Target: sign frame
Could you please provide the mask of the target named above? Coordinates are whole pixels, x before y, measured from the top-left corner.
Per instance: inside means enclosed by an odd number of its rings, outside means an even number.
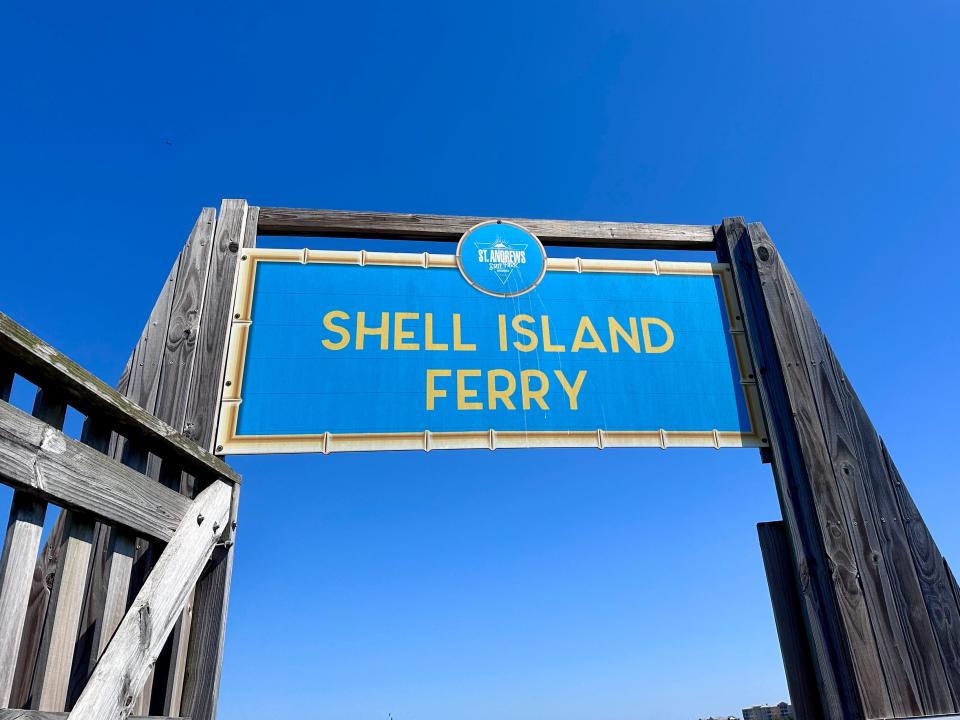
[[[718,449],[732,447],[765,447],[769,445],[743,322],[729,264],[714,262],[678,262],[547,257],[544,272],[597,273],[630,273],[654,275],[712,275],[720,278],[730,336],[734,348],[750,424],[749,432],[708,430],[696,431],[649,430],[639,431],[610,431],[599,428],[594,431],[499,431],[493,428],[483,431],[423,431],[390,433],[331,433],[295,435],[237,435],[247,342],[252,321],[252,309],[257,266],[261,262],[420,267],[426,270],[433,268],[459,269],[456,255],[428,253],[403,253],[339,250],[244,248],[239,263],[219,417],[216,445],[218,454],[275,454],[397,450],[551,448],[705,447]]]

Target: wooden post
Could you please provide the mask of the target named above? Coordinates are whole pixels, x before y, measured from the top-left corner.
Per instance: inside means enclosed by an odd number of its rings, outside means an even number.
[[[232,309],[232,301],[238,268],[243,248],[255,246],[258,210],[241,200],[224,200],[218,220],[204,304],[200,362],[192,385],[185,429],[201,446],[216,452],[214,444]],[[194,597],[189,646],[180,713],[196,720],[212,720],[216,715],[234,549],[233,545],[238,486],[235,486],[231,524],[224,545],[216,550],[209,566],[199,580]]]
[[[16,666],[13,670],[12,687],[8,689],[8,705],[26,703],[43,628],[29,625],[25,618],[29,616],[30,605],[34,602],[40,603],[45,611],[50,596],[46,585],[42,592],[36,595],[32,591],[27,595],[26,604],[21,606],[24,591],[30,584],[7,585],[5,576],[3,591],[20,596],[7,601],[0,599],[0,605],[5,605],[13,610],[11,617],[0,620],[5,638],[12,632],[20,633]],[[47,504],[31,495],[16,491],[10,517],[13,527],[8,526],[9,551],[11,560],[15,558],[37,557],[41,532]],[[63,396],[41,388],[36,395],[32,413],[34,417],[55,428],[62,428],[66,413],[67,405]],[[10,562],[11,582],[14,575],[20,576],[26,570],[18,563]],[[8,550],[6,544],[3,555],[7,556]],[[36,503],[35,507],[29,508],[30,503]],[[15,624],[19,625],[19,629],[13,629]]]
[[[22,492],[15,492],[12,502],[0,564],[0,707],[9,707],[14,679],[14,674],[19,654],[24,621],[27,611],[31,581],[34,571],[47,503]]]
[[[918,514],[906,520],[894,497],[894,488],[878,437],[823,334],[763,227],[734,218],[725,221],[716,234],[720,260],[731,263],[748,329],[748,337],[770,435],[772,462],[802,598],[803,615],[819,687],[823,716],[826,720],[923,716],[955,712],[960,683],[954,683],[955,663],[943,646],[960,647],[960,625],[940,622],[933,606],[949,615],[957,611],[956,599],[939,583],[924,586],[921,558],[930,558],[932,543]]]
[[[758,524],[758,535],[773,608],[776,627],[780,642],[787,682],[796,720],[823,720],[813,660],[805,629],[800,594],[797,584],[796,570],[785,527],[783,522],[768,522]]]

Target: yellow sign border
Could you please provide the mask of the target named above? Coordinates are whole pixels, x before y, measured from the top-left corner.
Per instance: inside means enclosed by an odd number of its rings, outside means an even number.
[[[385,450],[540,448],[578,447],[582,448],[649,447],[665,449],[669,447],[763,447],[769,445],[764,428],[756,380],[749,356],[743,323],[728,264],[703,262],[676,262],[566,258],[547,258],[547,272],[602,273],[628,273],[662,275],[713,275],[720,278],[725,300],[729,329],[735,349],[750,422],[750,432],[657,430],[653,431],[518,431],[432,432],[428,429],[419,432],[389,433],[237,436],[236,429],[242,396],[242,382],[247,342],[250,328],[256,266],[261,262],[311,263],[369,266],[400,266],[430,268],[457,268],[455,255],[297,249],[250,248],[243,250],[238,270],[217,434],[216,453],[221,454],[320,453]]]

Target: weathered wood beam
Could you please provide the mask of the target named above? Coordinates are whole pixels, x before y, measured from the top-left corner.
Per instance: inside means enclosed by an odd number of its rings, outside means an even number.
[[[13,497],[0,564],[0,707],[11,704],[11,694],[29,598],[30,589],[47,503],[26,493],[16,492]]]
[[[35,657],[34,642],[39,642],[39,634],[25,631],[25,620],[31,599],[33,573],[30,568],[36,561],[47,504],[44,500],[30,493],[17,490],[13,498],[0,568],[0,706],[5,706],[21,700],[14,685],[20,671],[23,682],[30,684],[20,660],[28,656],[32,664]],[[36,394],[32,413],[35,420],[22,412],[23,417],[38,423],[59,428],[63,425],[67,407],[63,397],[41,388]],[[9,394],[9,386],[1,393],[6,397],[0,404],[6,404]]]
[[[775,320],[768,311],[753,249],[746,226],[741,217],[724,220],[717,237],[719,261],[730,263],[744,317],[752,360],[758,374],[758,385],[770,441],[771,459],[783,516],[793,550],[795,564],[801,576],[803,613],[816,671],[823,715],[826,720],[855,720],[862,717],[859,695],[833,588],[831,565],[820,534],[808,469],[801,448],[797,427],[787,391],[785,372],[778,355],[778,343],[782,342],[774,331]]]
[[[128,716],[167,637],[181,612],[191,588],[195,584],[229,521],[232,487],[223,481],[214,481],[192,504],[114,635],[70,715],[73,720],[101,720],[105,718],[124,718]]]
[[[109,523],[120,525],[151,538],[167,542],[189,506],[189,500],[98,452],[12,406],[0,400],[0,481],[67,509],[86,512]]]
[[[799,579],[789,544],[789,539],[783,521],[759,523],[757,528],[765,571],[784,663],[785,673],[796,720],[819,720],[823,718],[813,660],[804,624],[802,607],[798,585]]]
[[[421,214],[404,214],[261,207],[257,226],[259,235],[397,239],[456,242],[471,227],[486,220],[501,219],[519,224],[531,231],[546,245],[560,245],[580,247],[607,247],[678,250],[712,250],[714,246],[714,229],[708,225],[685,225],[502,218]]]
[[[219,458],[199,447],[170,426],[151,415],[81,367],[69,358],[38,338],[4,314],[0,312],[0,355],[7,355],[18,373],[40,386],[54,387],[65,396],[69,403],[81,412],[108,423],[112,429],[129,438],[142,439],[150,451],[164,458],[176,458],[198,476],[221,477],[240,483],[240,476]],[[224,329],[229,324],[224,320]]]
[[[49,610],[34,672],[31,706],[36,710],[65,711],[70,672],[74,654],[82,606],[83,592],[92,549],[93,529],[93,519],[81,513],[71,513],[66,523],[60,554],[60,561],[49,603]]]
[[[220,321],[230,326],[237,260],[242,248],[256,247],[259,208],[248,206],[245,201],[224,200],[219,214],[203,311],[204,338],[207,331],[214,331],[213,342],[204,342],[191,390],[188,418],[193,427],[193,437],[206,448],[214,449],[217,416],[222,389],[218,381],[221,377],[228,337],[218,330]],[[239,486],[235,486],[231,519],[224,546],[218,549],[199,581],[194,595],[184,678],[179,712],[198,720],[212,720],[216,714],[233,563],[233,543]]]

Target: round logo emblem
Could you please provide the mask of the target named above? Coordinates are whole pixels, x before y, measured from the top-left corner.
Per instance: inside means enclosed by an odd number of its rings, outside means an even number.
[[[458,268],[468,283],[481,292],[498,297],[513,297],[529,292],[540,282],[546,272],[547,262],[545,251],[537,236],[518,225],[504,221],[486,221],[473,227],[462,236],[457,246],[456,257]]]

